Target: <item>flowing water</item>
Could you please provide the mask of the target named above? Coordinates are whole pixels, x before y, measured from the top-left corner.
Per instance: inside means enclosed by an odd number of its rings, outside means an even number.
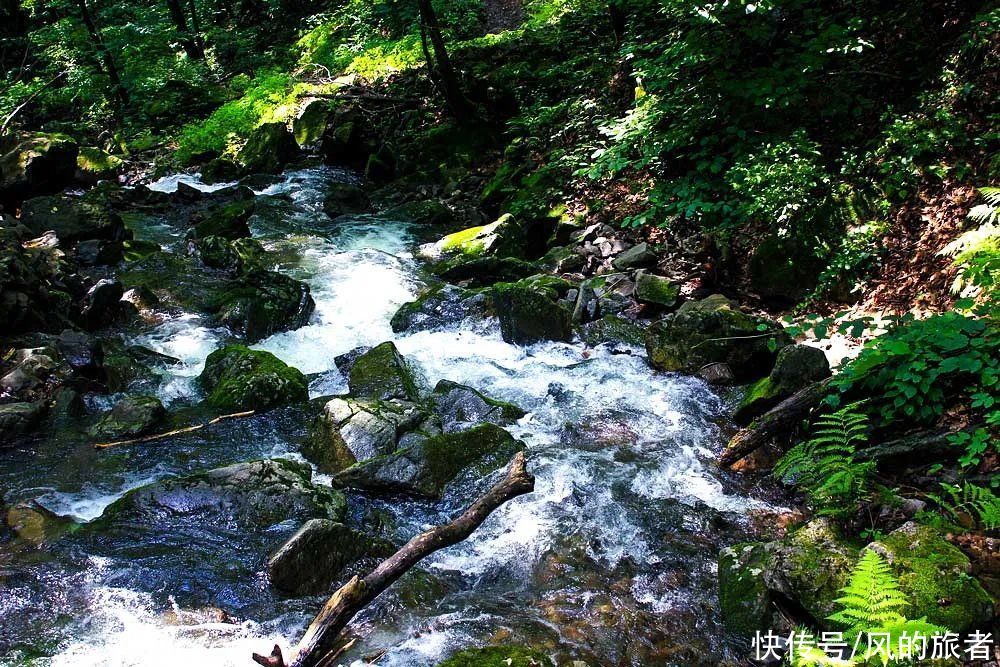
[[[412,253],[424,231],[404,222],[364,214],[330,221],[321,209],[325,183],[352,178],[348,173],[322,168],[288,172],[283,181],[263,191],[251,228],[276,260],[275,269],[310,283],[317,308],[308,325],[257,344],[310,375],[313,397],[347,392],[333,358],[358,346],[390,340],[417,366],[429,387],[445,377],[522,406],[528,414],[508,430],[527,444],[536,491],[503,506],[467,541],[437,553],[362,613],[352,626],[361,638],[341,660],[360,666],[366,656],[379,655],[379,666],[431,666],[458,648],[499,642],[532,644],[560,658],[586,660],[590,665],[719,664],[739,643],[722,632],[716,607],[715,558],[720,547],[746,537],[750,513],[770,508],[712,467],[711,458],[722,444],[723,400],[698,379],[653,372],[640,349],[560,343],[514,346],[501,341],[496,320],[470,319],[456,326],[396,335],[388,323],[398,306],[416,297],[425,281]],[[263,566],[267,553],[297,527],[287,522],[255,534],[221,527],[166,523],[150,529],[71,535],[45,549],[0,550],[0,664],[248,666],[250,653],[294,641],[323,598],[282,599],[269,588]],[[263,457],[300,458],[296,450],[309,424],[304,409],[290,408],[149,445],[97,452],[83,435],[64,434],[6,451],[0,459],[0,488],[7,503],[33,499],[58,514],[87,523],[129,489],[170,476]],[[195,314],[175,314],[129,340],[180,359],[164,371],[158,393],[173,411],[191,410],[199,395],[193,379],[228,334]],[[455,514],[494,481],[461,478],[439,503],[349,496],[353,521],[380,526],[400,541]],[[177,247],[180,237],[160,220],[135,223],[136,235]],[[153,185],[166,191],[197,179],[172,177]]]

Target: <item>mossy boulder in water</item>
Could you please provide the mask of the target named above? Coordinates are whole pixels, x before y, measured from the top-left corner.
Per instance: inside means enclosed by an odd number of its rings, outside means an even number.
[[[411,494],[435,498],[440,497],[448,483],[462,471],[477,464],[479,473],[486,474],[505,464],[524,445],[501,427],[491,424],[483,424],[461,432],[447,433],[420,438],[390,454],[363,461],[334,475],[334,483],[339,486],[395,493]]]
[[[97,438],[110,438],[133,437],[148,432],[165,418],[166,411],[159,399],[154,396],[137,396],[124,398],[120,401],[90,429],[90,436]]]
[[[447,235],[435,243],[421,247],[421,255],[433,258],[458,254],[476,257],[482,256],[523,257],[525,240],[524,230],[521,224],[510,214],[505,214],[493,222],[486,225],[469,228]]]
[[[226,202],[208,209],[197,216],[187,234],[189,239],[199,239],[211,236],[216,236],[228,239],[236,239],[251,236],[248,221],[255,211],[256,205],[254,199],[239,199],[232,201]]]
[[[269,526],[291,519],[303,520],[321,518],[342,521],[346,512],[346,502],[342,493],[326,486],[316,486],[311,481],[311,471],[308,465],[283,459],[275,459],[239,463],[174,479],[160,481],[131,491],[107,508],[101,518],[93,524],[93,529],[100,530],[113,525],[157,528],[161,525],[183,521],[219,526]]]
[[[418,400],[420,391],[414,372],[392,342],[387,341],[364,353],[355,360],[349,372],[348,383],[352,395],[356,397],[387,399],[395,398],[399,399]]]
[[[443,283],[434,287],[421,294],[416,300],[402,304],[390,320],[393,332],[400,332],[419,329],[424,330],[442,327],[458,323],[468,317],[483,317],[486,313],[487,300],[484,294]]]
[[[521,281],[517,283],[498,283],[492,287],[492,296],[495,310],[500,323],[501,335],[506,342],[517,344],[529,344],[545,340],[568,341],[572,339],[573,331],[571,314],[566,306],[556,300],[560,296],[558,287],[553,287],[528,281]]]
[[[22,222],[34,236],[40,236],[51,229],[65,246],[71,246],[84,239],[96,239],[122,241],[131,238],[132,234],[127,230],[121,217],[105,203],[64,196],[44,196],[25,201],[22,207]]]
[[[365,192],[360,186],[350,183],[335,182],[329,184],[323,203],[323,211],[332,218],[349,213],[358,213],[368,208],[370,202]]]
[[[78,145],[74,140],[63,134],[51,134],[38,133],[3,138],[0,142],[0,204],[12,213],[18,203],[28,198],[57,192],[68,186],[73,178],[77,167]]]
[[[277,332],[298,328],[307,324],[316,307],[308,285],[278,272],[257,270],[243,274],[217,298],[216,306],[219,320],[233,330],[243,335],[249,343],[257,342]]]
[[[599,319],[584,324],[581,329],[581,338],[589,345],[593,346],[610,343],[619,343],[639,347],[643,347],[645,334],[642,327],[620,316],[608,314]]]
[[[240,172],[239,166],[231,160],[224,158],[216,158],[203,165],[200,171],[202,182],[209,185],[226,182],[235,181],[239,178]]]
[[[466,649],[454,654],[443,662],[439,663],[436,667],[554,667],[554,663],[543,653],[525,647],[515,646],[496,646],[480,648]]]
[[[419,426],[429,416],[415,404],[397,399],[384,400],[374,399],[334,398],[328,402],[313,424],[309,438],[303,445],[302,454],[323,472],[332,473],[340,471],[358,462],[395,451],[400,438],[403,434]]]
[[[447,432],[454,432],[484,422],[500,425],[510,424],[524,416],[526,412],[515,404],[493,398],[471,387],[448,380],[440,380],[435,387],[431,398],[434,413],[441,419],[443,429]]]
[[[310,99],[303,103],[292,124],[292,130],[296,143],[302,148],[312,148],[318,144],[326,131],[330,113],[330,103],[321,99]]]
[[[312,595],[325,592],[337,579],[345,567],[358,560],[368,557],[387,557],[394,552],[393,545],[385,540],[367,534],[339,522],[326,519],[310,519],[267,560],[267,571],[271,583],[282,592],[291,595]]]
[[[768,374],[772,369],[778,350],[792,342],[779,323],[736,310],[723,298],[710,298],[700,302],[686,302],[676,312],[654,323],[647,329],[645,342],[648,357],[653,366],[662,370],[694,373],[711,363],[726,363],[737,379],[752,380]]]
[[[866,547],[881,554],[888,562],[899,582],[900,588],[908,597],[911,606],[906,610],[907,616],[913,618],[925,616],[929,622],[959,633],[986,627],[993,616],[994,601],[977,580],[971,576],[971,565],[968,557],[933,528],[910,522]]]
[[[231,241],[221,236],[209,236],[198,240],[192,244],[192,248],[204,265],[208,267],[227,271],[233,274],[241,274],[262,268],[266,252],[259,242],[251,238],[241,238]]]
[[[737,409],[733,419],[739,423],[748,423],[796,392],[813,382],[829,377],[831,373],[830,365],[823,351],[814,347],[803,345],[788,345],[778,352],[774,367],[769,375],[750,386]]]
[[[308,400],[308,386],[305,376],[298,370],[289,366],[269,352],[254,350],[238,345],[228,345],[211,353],[207,359],[205,368],[199,377],[199,381],[207,393],[206,402],[212,407],[223,410],[261,410]]]
[[[487,287],[499,282],[514,282],[537,274],[540,268],[534,263],[511,257],[473,257],[461,255],[443,261],[433,266],[432,271],[435,275],[446,281],[460,283],[468,287]]]
[[[237,160],[247,172],[270,173],[279,173],[288,162],[295,158],[300,150],[293,136],[284,123],[278,122],[270,122],[261,125],[252,131],[246,143],[237,155]]]

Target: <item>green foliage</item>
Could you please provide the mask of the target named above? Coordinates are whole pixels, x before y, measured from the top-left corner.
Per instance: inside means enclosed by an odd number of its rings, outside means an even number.
[[[993,531],[1000,528],[1000,497],[989,489],[977,486],[965,481],[961,486],[942,483],[943,494],[927,494],[938,505],[939,509],[958,524],[973,528],[978,527],[988,531]]]
[[[959,272],[954,285],[954,291],[962,297],[972,298],[995,317],[1000,306],[1000,286],[996,277],[1000,274],[1000,188],[985,187],[978,189],[985,201],[972,208],[967,218],[977,226],[967,231],[943,248],[940,254],[952,257]]]
[[[868,497],[871,476],[874,471],[874,463],[855,461],[855,452],[867,439],[868,421],[867,416],[857,411],[857,405],[850,405],[834,413],[817,419],[810,439],[793,447],[774,465],[774,474],[785,482],[792,482],[806,491],[810,503],[820,515],[846,517],[855,513],[859,502]]]
[[[842,596],[835,601],[843,608],[827,619],[846,627],[845,636],[852,644],[860,634],[877,635],[889,635],[888,643],[871,642],[860,659],[865,663],[873,659],[883,664],[890,663],[890,655],[884,649],[899,647],[899,639],[905,635],[914,636],[918,633],[926,637],[946,629],[929,623],[925,619],[909,620],[902,613],[909,604],[888,564],[876,551],[869,549],[864,551],[853,571],[847,585],[841,590]]]
[[[846,365],[831,383],[835,391],[828,399],[835,406],[845,397],[859,395],[872,396],[866,407],[880,418],[882,425],[905,421],[909,425],[933,423],[950,406],[965,399],[974,410],[987,414],[987,421],[994,419],[1000,392],[1000,331],[993,319],[970,317],[957,312],[948,312],[920,320],[904,319],[884,335],[869,342],[858,356]]]

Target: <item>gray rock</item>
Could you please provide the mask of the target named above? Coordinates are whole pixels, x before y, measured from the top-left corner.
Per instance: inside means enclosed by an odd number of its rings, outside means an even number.
[[[471,387],[442,379],[435,387],[432,397],[434,413],[441,419],[444,432],[455,432],[479,423],[487,422],[503,426],[512,423],[525,415],[525,411],[514,404],[492,398]]]
[[[674,307],[679,299],[679,289],[669,279],[648,273],[644,270],[639,270],[636,274],[634,296],[640,303],[652,304],[666,308]]]
[[[44,401],[0,404],[0,443],[9,443],[28,433],[40,424],[46,413],[46,405]]]
[[[135,396],[122,399],[90,429],[90,436],[97,438],[122,438],[133,437],[146,433],[163,420],[166,415],[166,411],[159,399],[154,396]]]
[[[656,263],[656,256],[649,248],[647,243],[642,242],[622,252],[613,260],[612,264],[615,269],[622,270],[650,267]]]

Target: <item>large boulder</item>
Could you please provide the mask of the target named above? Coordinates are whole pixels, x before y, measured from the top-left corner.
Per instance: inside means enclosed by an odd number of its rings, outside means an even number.
[[[460,255],[435,264],[431,269],[434,274],[445,281],[462,284],[467,287],[483,287],[490,286],[498,282],[513,282],[538,274],[538,266],[530,262],[511,257],[476,257]]]
[[[187,234],[187,238],[196,239],[214,236],[230,239],[249,237],[251,233],[247,222],[256,210],[256,204],[254,199],[237,199],[232,201],[228,201],[199,212],[193,216],[191,221],[192,225]]]
[[[396,333],[413,330],[425,330],[444,327],[458,323],[468,317],[485,317],[487,300],[484,294],[446,284],[436,286],[423,293],[416,300],[402,304],[391,319],[392,330]]]
[[[76,302],[83,292],[83,286],[73,274],[61,251],[53,246],[32,244],[26,248],[14,235],[3,233],[9,230],[0,229],[0,320],[5,334],[15,334],[31,330],[58,331],[66,327],[75,316]]]
[[[266,527],[292,519],[303,520],[318,518],[342,521],[346,512],[346,502],[342,493],[326,486],[314,485],[311,481],[311,471],[308,465],[283,459],[275,459],[240,463],[179,478],[160,481],[131,491],[107,508],[93,528],[100,529],[112,524],[156,527],[159,523],[181,519],[213,525],[228,526],[232,525]]]
[[[926,616],[928,622],[962,633],[987,626],[993,616],[994,601],[977,580],[971,576],[972,568],[968,557],[931,527],[910,522],[866,547],[881,554],[888,562],[910,602],[906,615],[911,618]]]
[[[277,550],[268,558],[267,567],[269,579],[276,588],[285,594],[299,596],[323,593],[335,582],[346,567],[357,560],[368,557],[387,557],[394,552],[393,544],[338,522],[326,519],[310,519]]]
[[[462,471],[475,465],[479,473],[486,474],[500,467],[525,446],[501,427],[491,424],[483,424],[465,431],[413,438],[412,442],[389,454],[362,461],[334,475],[334,484],[343,487],[416,495],[434,498],[440,497],[448,483]]]
[[[245,273],[218,297],[217,305],[219,320],[234,331],[240,334],[250,343],[260,341],[275,333],[305,326],[316,308],[308,284],[276,272],[259,270]]]
[[[302,149],[314,148],[320,143],[327,128],[330,115],[330,102],[320,99],[309,99],[302,104],[292,124],[292,130],[295,141]]]
[[[420,252],[423,256],[435,259],[449,255],[517,257],[522,257],[524,253],[525,238],[523,226],[511,214],[505,214],[492,223],[466,229],[447,235],[435,243],[422,246]]]
[[[41,423],[46,414],[47,408],[44,400],[34,402],[24,402],[0,404],[0,444],[8,444],[29,433]]]
[[[358,356],[351,367],[348,376],[348,385],[352,396],[379,399],[395,399],[417,400],[420,395],[417,379],[410,365],[403,357],[392,342],[387,341]]]
[[[613,260],[612,264],[614,268],[620,271],[632,269],[647,268],[655,265],[657,258],[655,253],[651,250],[646,242],[641,242],[622,252]]]
[[[401,437],[406,433],[418,427],[428,418],[428,414],[414,403],[399,400],[359,399],[346,397],[329,400],[314,423],[309,438],[303,445],[302,454],[323,472],[334,473],[349,467],[357,462],[391,453],[396,450]]]
[[[204,266],[225,271],[234,275],[238,275],[256,270],[262,270],[265,263],[266,252],[259,242],[251,238],[239,238],[232,241],[220,236],[208,236],[191,243],[190,251],[198,257]]]
[[[830,364],[824,352],[817,348],[805,345],[789,345],[779,350],[774,367],[768,376],[760,379],[748,389],[734,415],[734,420],[745,425],[782,401],[807,385],[831,376]]]
[[[557,299],[566,292],[565,286],[555,283],[549,284],[527,280],[514,283],[498,283],[492,287],[493,304],[499,321],[502,336],[505,341],[516,344],[529,344],[545,340],[570,341],[573,335],[572,316],[568,308]]]
[[[674,313],[654,323],[647,329],[645,342],[648,357],[652,365],[660,370],[694,373],[713,363],[723,363],[728,365],[737,380],[753,380],[768,374],[772,369],[778,350],[793,342],[778,322],[747,314],[735,309],[722,297],[714,296],[699,302],[686,302]]]
[[[28,198],[59,192],[70,184],[77,168],[78,144],[67,135],[38,133],[18,136],[0,141],[0,205],[12,214],[17,204]]]
[[[75,176],[76,180],[86,184],[91,185],[103,180],[116,180],[125,165],[124,160],[96,147],[80,147],[76,162],[77,166]]]
[[[21,220],[33,235],[40,236],[51,229],[63,245],[70,246],[87,239],[98,239],[114,241],[122,241],[131,238],[132,234],[125,226],[120,216],[109,206],[102,202],[66,196],[42,196],[23,202]]]
[[[105,439],[129,437],[134,437],[148,432],[165,418],[166,412],[160,400],[154,396],[146,396],[125,397],[120,401],[92,427],[89,432],[92,437]]]
[[[268,173],[279,173],[288,162],[295,158],[300,150],[293,136],[284,123],[279,122],[263,123],[252,131],[246,143],[237,155],[237,160],[247,172]]]
[[[431,398],[434,413],[438,416],[445,432],[453,432],[466,429],[481,423],[490,423],[498,425],[508,425],[523,417],[527,413],[517,405],[490,397],[472,387],[447,380],[440,380],[435,387]]]
[[[291,403],[308,401],[308,386],[305,376],[298,370],[289,366],[269,352],[254,350],[238,345],[228,345],[211,353],[199,378],[200,383],[206,392],[206,401],[210,406],[222,410],[263,410]]]
[[[332,218],[349,213],[357,213],[363,211],[369,207],[368,196],[360,186],[349,183],[336,182],[329,185],[323,203],[323,211]]]

